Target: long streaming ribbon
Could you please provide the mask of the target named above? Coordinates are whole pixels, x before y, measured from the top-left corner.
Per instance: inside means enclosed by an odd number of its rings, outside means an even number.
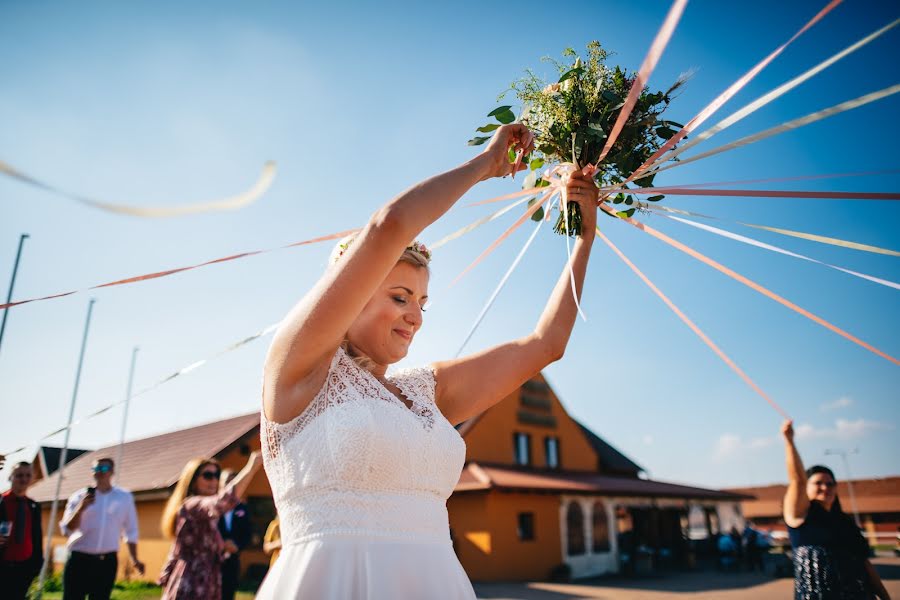
[[[805,82],[838,61],[873,41],[899,24],[900,19],[897,19],[867,36],[798,76],[767,93],[741,108],[710,128],[698,134],[691,140],[679,147],[673,148],[666,154],[656,161],[657,165],[670,161],[685,151],[712,137]]]
[[[784,176],[780,177],[761,178],[748,180],[736,180],[720,182],[681,184],[666,186],[666,189],[679,189],[696,188],[717,187],[731,185],[753,185],[763,183],[783,182],[792,181],[826,179],[857,177],[900,174],[900,169],[886,169],[871,171],[837,173],[814,175]],[[610,186],[609,190],[616,189]],[[607,191],[605,188],[600,191]]]
[[[887,280],[837,266],[800,254],[741,235],[718,228],[677,217],[663,214],[663,217],[730,239],[760,248],[814,263],[889,287],[900,290],[900,284]]]
[[[647,176],[658,173],[724,152],[760,141],[769,137],[793,130],[824,119],[865,105],[900,92],[900,84],[893,85],[809,114],[799,118],[791,120],[753,135],[743,137],[738,140],[664,166],[658,166],[648,171],[643,172],[641,176]],[[632,174],[624,183],[634,180],[636,174]]]
[[[672,190],[684,190],[732,185],[749,185],[766,183],[823,179],[857,177],[899,174],[900,169],[883,169],[871,171],[836,173],[816,175],[807,175],[735,180],[720,182],[697,183],[668,185],[663,188],[640,188],[634,189],[624,188],[619,184],[599,187],[599,192],[603,195],[608,195],[614,193],[630,193],[638,190],[642,193],[655,194],[660,190],[666,190],[670,193],[675,194]],[[477,206],[495,203],[533,193],[535,188],[531,188],[471,203],[469,206]]]
[[[210,212],[237,210],[252,203],[258,199],[268,190],[276,174],[276,164],[273,160],[266,162],[258,179],[250,189],[238,195],[222,199],[198,203],[167,207],[161,206],[132,206],[93,199],[59,189],[36,179],[16,169],[7,163],[0,161],[0,173],[37,188],[74,201],[105,211],[137,217],[156,218],[180,216]]]
[[[28,303],[63,297],[90,290],[133,283],[167,276],[186,271],[252,256],[289,248],[312,244],[341,238],[358,231],[357,228],[340,232],[305,240],[278,247],[241,253],[220,258],[193,265],[140,275],[105,283],[82,289],[40,297],[0,304],[0,310]]]
[[[587,317],[582,310],[579,302],[570,245],[570,232],[568,223],[569,219],[568,214],[568,201],[565,194],[561,193],[559,202],[563,215],[563,220],[565,227],[565,240],[567,255],[567,268],[570,280],[570,287],[575,305],[578,313],[581,317],[583,321],[587,321]]]
[[[500,217],[528,200],[528,198],[522,198],[497,211],[479,219],[472,223],[463,227],[433,243],[427,245],[432,251],[470,232],[479,227]],[[533,193],[534,189],[529,190]]]
[[[550,187],[521,217],[493,242],[470,264],[451,282],[450,287],[454,286],[458,282],[471,270],[486,258],[492,252],[519,227],[550,199],[558,190],[554,187]],[[528,191],[534,193],[533,189]]]
[[[897,251],[851,241],[809,233],[744,222],[734,220],[734,223],[748,227],[754,228],[806,240],[867,252],[900,257],[900,252]],[[699,218],[721,221],[727,221],[721,218],[676,208],[648,203],[638,203],[641,208],[659,212],[665,212]]]
[[[750,387],[765,400],[775,410],[786,419],[790,418],[786,412],[775,402],[722,350],[681,310],[630,260],[597,227],[596,235],[610,247],[613,251],[698,337],[730,368]]]
[[[649,234],[747,286],[765,296],[779,303],[858,345],[895,364],[900,366],[900,360],[891,356],[825,320],[793,303],[759,284],[689,247],[645,224],[628,217],[619,217],[614,210],[604,204],[600,204],[600,208],[612,216],[615,216],[644,232]]]
[[[776,198],[861,200],[892,201],[900,200],[900,192],[865,192],[843,191],[804,191],[782,190],[736,190],[656,187],[630,189],[624,188],[612,191],[630,194],[649,195],[664,194],[694,196],[756,197]]]
[[[760,72],[778,56],[793,42],[838,5],[843,0],[832,0],[795,34],[742,76],[724,91],[694,117],[680,130],[665,143],[628,177],[626,183],[639,178],[666,152],[675,146],[678,142],[704,122],[717,111],[730,99],[742,89]]]
[[[156,389],[162,385],[176,378],[189,373],[219,357],[273,332],[278,328],[281,322],[270,325],[254,334],[233,343],[210,357],[192,363],[176,371],[134,394],[129,399],[134,399]],[[81,417],[74,421],[70,425],[59,428],[43,436],[34,442],[3,454],[3,456],[9,456],[24,451],[30,447],[41,444],[40,442],[62,433],[127,402],[127,398],[110,404],[100,409]]]
[[[606,142],[598,158],[594,164],[600,164],[612,147],[625,125],[650,76],[669,41],[686,7],[687,0],[675,0],[672,5],[645,58],[633,82],[628,95],[611,130]],[[572,160],[576,160],[573,155]]]
[[[545,219],[541,219],[537,224],[526,242],[494,290],[481,310],[454,356],[454,358],[458,358],[479,326],[501,291],[505,286],[508,280],[521,261],[530,246],[534,240]]]

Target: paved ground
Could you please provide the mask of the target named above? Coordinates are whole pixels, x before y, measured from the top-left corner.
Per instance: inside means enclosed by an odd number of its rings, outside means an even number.
[[[756,573],[720,573],[714,572],[681,573],[650,578],[634,579],[605,578],[577,584],[523,583],[511,584],[475,584],[476,595],[481,599],[504,600],[563,600],[567,599],[654,600],[695,598],[712,600],[791,599],[793,580],[788,578],[775,579]],[[900,598],[900,558],[875,558],[874,562],[880,573],[892,598]]]

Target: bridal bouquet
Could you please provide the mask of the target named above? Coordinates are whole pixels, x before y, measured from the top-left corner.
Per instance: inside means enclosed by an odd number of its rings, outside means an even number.
[[[600,188],[628,189],[621,184],[683,125],[661,118],[675,91],[683,85],[688,77],[682,76],[666,91],[651,92],[646,86],[642,91],[620,134],[601,163],[597,163],[610,133],[634,81],[634,76],[619,66],[609,67],[606,63],[610,53],[602,48],[598,41],[587,44],[587,57],[585,61],[571,48],[565,50],[563,62],[550,59],[560,73],[556,82],[548,83],[529,70],[524,77],[514,82],[509,90],[515,93],[523,108],[519,121],[530,129],[535,137],[535,152],[525,160],[530,170],[523,187],[544,187],[551,184],[540,176],[541,168],[567,164],[579,170],[590,163],[596,167],[595,181]],[[517,119],[510,106],[500,106],[487,115],[497,121],[478,128],[479,135],[470,140],[468,145],[479,145],[489,140],[494,130]],[[630,217],[635,211],[635,198],[623,191],[608,198],[612,203],[632,206],[616,214]],[[568,207],[568,234],[580,234],[581,216],[578,205]],[[553,230],[564,235],[567,231],[562,209]],[[633,182],[645,188],[653,185],[653,174]],[[542,207],[531,217],[538,221],[544,216]],[[661,194],[646,199],[654,202],[663,199]]]

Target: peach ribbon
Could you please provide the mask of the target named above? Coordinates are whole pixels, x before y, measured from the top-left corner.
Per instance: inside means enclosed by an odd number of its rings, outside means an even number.
[[[619,218],[640,230],[653,236],[747,286],[765,296],[779,303],[858,345],[895,364],[900,366],[900,360],[893,357],[834,325],[755,282],[676,240],[648,226],[629,217],[618,217],[614,210],[601,203],[600,208],[611,215]]]
[[[624,104],[621,109],[599,157],[594,164],[600,164],[609,152],[628,119],[648,80],[671,37],[686,7],[687,0],[675,0],[672,5],[645,58],[634,80]]]
[[[734,221],[736,224],[815,242],[828,244],[840,247],[874,253],[900,257],[900,252],[865,244],[809,233],[738,221]],[[663,212],[719,221],[727,221],[721,218],[667,206],[655,205],[651,203],[639,203],[639,207],[658,212]]]
[[[723,351],[681,310],[637,267],[600,231],[598,226],[595,234],[610,247],[619,257],[687,326],[730,368],[750,387],[765,400],[782,416],[786,419],[790,418],[786,412],[775,402]]]
[[[679,131],[665,143],[627,179],[626,183],[638,178],[666,152],[674,147],[678,142],[704,122],[722,106],[743,88],[760,72],[787,48],[794,41],[819,21],[839,4],[843,0],[832,0],[795,34],[737,80],[694,117]]]
[[[105,283],[78,290],[70,291],[46,296],[11,302],[6,304],[0,304],[0,310],[28,303],[62,297],[90,290],[133,283],[162,277],[215,264],[231,261],[246,257],[299,246],[307,245],[330,240],[338,239],[360,230],[358,228],[344,231],[293,243],[283,246],[262,250],[258,250],[241,253],[216,259],[193,265],[151,273],[136,276]]]

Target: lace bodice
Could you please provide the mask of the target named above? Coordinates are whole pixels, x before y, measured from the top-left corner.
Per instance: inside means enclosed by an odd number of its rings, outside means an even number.
[[[284,425],[269,421],[262,415],[261,437],[265,467],[280,517],[282,541],[286,545],[328,535],[358,535],[434,541],[449,541],[446,501],[458,480],[465,458],[465,443],[436,407],[434,398],[435,380],[430,368],[405,369],[387,377],[411,404],[410,408],[386,389],[372,374],[356,365],[343,349],[337,349],[324,384],[305,412]]]

